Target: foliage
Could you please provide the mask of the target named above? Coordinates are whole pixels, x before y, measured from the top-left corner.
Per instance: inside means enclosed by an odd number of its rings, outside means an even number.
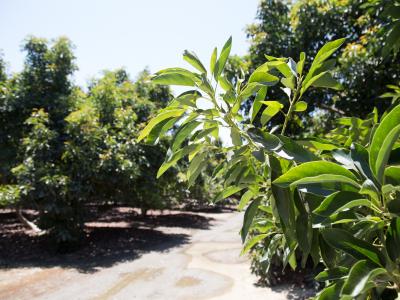
[[[63,37],[51,42],[30,36],[24,43],[23,48],[27,55],[22,73],[10,76],[6,74],[4,60],[0,59],[0,166],[0,205],[16,208],[32,208],[38,211],[36,223],[56,241],[60,250],[67,244],[79,242],[82,238],[87,206],[95,204],[119,204],[140,207],[144,215],[149,209],[159,209],[181,205],[188,198],[198,197],[198,200],[208,202],[208,195],[213,191],[207,191],[206,176],[200,176],[199,184],[189,189],[184,185],[179,166],[168,171],[168,175],[160,181],[156,180],[157,171],[167,151],[164,139],[155,145],[137,143],[136,139],[145,122],[171,99],[169,87],[148,81],[149,73],[146,69],[138,75],[134,83],[125,70],[105,71],[102,76],[91,81],[87,92],[72,84],[70,77],[75,69],[73,47],[70,41]]]
[[[158,173],[158,177],[187,155],[190,162],[188,171],[189,185],[204,167],[204,159],[211,153],[226,156],[226,161],[217,167],[213,176],[223,178],[224,190],[214,198],[218,201],[238,193],[242,194],[239,209],[246,208],[241,235],[245,253],[253,248],[263,248],[262,261],[267,269],[278,259],[284,267],[297,268],[299,263],[303,268],[310,258],[315,264],[323,263],[327,269],[315,277],[327,284],[317,299],[355,298],[387,299],[400,292],[398,247],[400,242],[399,192],[400,174],[397,167],[400,129],[400,106],[396,106],[390,111],[382,116],[380,122],[376,109],[365,121],[355,117],[338,119],[340,126],[325,138],[314,138],[298,141],[285,136],[289,123],[307,110],[307,95],[312,95],[312,88],[328,88],[341,91],[342,85],[332,77],[333,64],[330,58],[346,40],[341,39],[328,42],[319,49],[312,61],[307,61],[305,53],[301,53],[297,62],[291,58],[279,58],[266,55],[267,60],[250,74],[247,81],[238,80],[235,85],[225,77],[223,71],[231,46],[231,38],[225,43],[219,58],[216,51],[212,54],[209,73],[194,54],[187,60],[198,72],[180,68],[169,68],[157,72],[152,79],[156,83],[188,86],[193,89],[178,96],[152,120],[140,134],[139,139],[153,140],[155,136],[163,136],[173,125],[178,127],[165,160]],[[280,85],[287,97],[286,101],[266,100],[268,88]],[[242,114],[240,109],[242,102],[254,95],[254,100],[249,115]],[[271,128],[268,124],[270,120],[279,114],[283,115],[283,124]],[[255,126],[254,119],[260,113],[261,126]],[[222,145],[217,142],[219,137],[222,141]]]
[[[275,56],[296,57],[300,51],[304,51],[310,56],[315,56],[319,48],[331,39],[342,37],[347,37],[345,45],[335,55],[339,60],[329,60],[334,65],[338,61],[334,70],[344,88],[339,94],[328,90],[318,90],[310,91],[308,105],[311,111],[328,110],[327,123],[323,126],[329,130],[332,126],[332,119],[345,114],[362,118],[377,106],[379,113],[384,112],[390,104],[386,101],[379,101],[378,97],[385,92],[385,84],[397,84],[400,76],[398,66],[400,57],[387,55],[385,59],[381,58],[381,45],[385,44],[387,34],[393,36],[398,22],[395,16],[389,14],[395,14],[399,4],[395,1],[363,1],[355,0],[343,1],[305,0],[293,2],[266,0],[260,2],[257,17],[257,22],[247,27],[247,35],[251,39],[250,56],[251,70],[253,71],[265,61],[264,53]],[[288,133],[300,135],[312,126],[312,116],[304,115],[299,123],[304,125],[302,130],[294,122]],[[274,99],[282,99],[282,92],[277,88],[272,87],[268,94]],[[284,120],[278,117],[275,124],[279,124]],[[386,3],[388,7],[384,9],[382,3]],[[397,40],[389,37],[389,40]]]

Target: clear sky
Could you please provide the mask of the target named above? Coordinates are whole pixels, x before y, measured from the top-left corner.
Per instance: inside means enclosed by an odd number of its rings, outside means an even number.
[[[152,72],[167,67],[186,66],[180,55],[184,49],[194,50],[207,66],[214,45],[221,48],[226,39],[231,35],[233,36],[232,54],[245,54],[249,46],[244,30],[246,26],[254,21],[259,0],[129,0],[0,0],[0,47],[9,66],[9,72],[21,71],[24,55],[20,50],[23,39],[30,34],[50,39],[63,35],[69,37],[76,46],[75,53],[79,69],[75,74],[75,83],[84,86],[88,79],[99,74],[101,70],[125,67],[133,77],[147,65]]]

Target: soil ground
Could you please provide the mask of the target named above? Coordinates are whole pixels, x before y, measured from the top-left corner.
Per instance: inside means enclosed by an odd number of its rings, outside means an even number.
[[[98,215],[86,224],[87,241],[77,251],[67,254],[57,254],[48,249],[43,238],[29,235],[16,220],[13,212],[4,210],[0,212],[0,299],[150,299],[154,300],[183,299],[247,299],[302,299],[310,295],[308,291],[287,284],[271,288],[256,286],[257,278],[250,273],[249,263],[245,257],[240,257],[241,242],[238,234],[243,215],[228,209],[210,212],[192,212],[170,211],[141,218],[131,208],[114,208]]]

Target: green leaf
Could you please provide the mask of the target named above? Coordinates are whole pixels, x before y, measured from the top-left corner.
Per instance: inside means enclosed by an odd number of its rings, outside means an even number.
[[[180,104],[189,106],[194,108],[198,107],[196,105],[196,100],[202,96],[198,91],[194,90],[190,90],[181,94],[177,97],[174,100],[178,101]]]
[[[369,154],[368,152],[363,146],[356,143],[351,144],[350,156],[353,161],[354,166],[364,177],[365,178],[370,180],[375,183],[373,184],[375,185],[376,180],[372,173],[372,171],[370,167],[368,162],[369,158]]]
[[[291,70],[288,64],[284,62],[280,62],[275,65],[275,66],[285,78],[288,78],[292,76],[293,75]]]
[[[400,118],[400,105],[394,108],[393,110],[388,113],[378,126],[373,135],[371,143],[369,150],[370,155],[369,158],[370,165],[372,170],[375,175],[383,175],[382,168],[386,167],[387,161],[386,157],[388,152],[390,153],[391,149],[393,140],[398,133],[399,122]],[[382,183],[383,178],[377,178],[380,183]]]
[[[164,111],[151,120],[148,124],[141,132],[137,140],[138,142],[144,139],[151,131],[157,124],[169,118],[174,117],[178,117],[182,115],[186,110],[187,109],[171,109],[173,110],[168,110]]]
[[[400,186],[400,167],[396,166],[390,166],[392,167],[387,167],[385,170],[385,183],[387,184],[391,184],[395,186],[397,185]]]
[[[291,183],[290,187],[302,186],[306,186],[311,184],[317,184],[324,188],[329,189],[335,188],[336,189],[342,189],[351,190],[356,192],[360,189],[360,185],[353,180],[345,176],[340,175],[328,174],[322,174],[317,176],[305,177],[297,180]]]
[[[217,57],[217,47],[215,47],[211,56],[210,63],[210,71],[213,75],[214,73]]]
[[[296,141],[292,140],[292,139],[282,135],[277,135],[277,136],[283,144],[283,145],[279,150],[275,151],[275,154],[281,157],[289,160],[293,160],[300,163],[312,161],[320,160],[320,158],[310,151],[297,143]]]
[[[230,186],[226,188],[215,197],[213,201],[214,203],[217,202],[218,202],[242,190],[245,187],[239,186]]]
[[[398,139],[400,135],[400,125],[398,125],[390,131],[384,140],[381,148],[378,154],[376,161],[375,167],[377,179],[381,182],[383,182],[384,172],[390,156],[390,154],[395,143]]]
[[[152,78],[152,81],[157,84],[168,85],[172,85],[191,86],[195,86],[195,82],[191,78],[181,74],[177,73],[167,73],[169,74],[164,74],[158,75]]]
[[[170,85],[194,86],[195,86],[195,83],[196,75],[189,71],[185,69],[181,68],[167,68],[169,69],[165,69],[158,72],[152,77],[152,81],[157,84]]]
[[[225,44],[222,49],[219,59],[216,61],[214,69],[214,77],[217,82],[219,78],[219,77],[223,71],[225,65],[230,53],[232,44],[232,37],[230,37]]]
[[[200,150],[204,146],[201,144],[192,144],[183,148],[172,154],[172,156],[161,165],[157,173],[157,178],[158,178],[163,174],[171,167],[177,163],[183,157],[192,153],[195,153]]]
[[[324,61],[332,55],[337,49],[341,47],[341,45],[345,42],[346,38],[342,38],[327,43],[320,49],[315,57],[313,62],[312,65],[314,65],[314,66]]]
[[[267,87],[261,87],[258,92],[256,97],[254,101],[250,112],[251,118],[251,122],[253,122],[255,117],[256,117],[262,105],[261,100],[262,102],[265,98],[267,93]]]
[[[246,253],[251,249],[259,242],[266,238],[270,234],[261,234],[253,237],[249,240],[248,240],[244,246],[244,247],[241,252],[241,256],[242,255]]]
[[[315,279],[322,282],[327,281],[335,281],[347,277],[348,273],[349,273],[349,269],[345,267],[339,267],[341,266],[333,268],[320,272],[315,278]]]
[[[186,138],[191,134],[192,134],[195,129],[199,126],[200,122],[194,120],[180,127],[176,133],[171,143],[171,148],[174,152],[178,150],[178,149]]]
[[[391,260],[395,262],[396,260],[400,258],[400,217],[395,217],[397,218],[393,218],[387,231],[386,236],[386,248],[389,256]]]
[[[246,84],[246,85],[240,93],[238,97],[238,103],[240,106],[240,102],[245,99],[246,99],[251,96],[255,93],[259,91],[263,86],[263,85],[254,82],[252,83]]]
[[[317,296],[315,299],[316,300],[339,300],[337,299],[344,300],[349,300],[347,299],[343,299],[340,297],[340,293],[342,286],[343,283],[339,281],[339,282],[333,284],[329,286],[324,288]]]
[[[249,205],[245,212],[244,216],[243,225],[241,231],[241,238],[243,243],[245,242],[247,235],[253,221],[255,215],[260,204],[261,199],[256,199]]]
[[[192,160],[190,164],[187,172],[188,182],[191,187],[201,172],[207,165],[207,155],[206,151],[196,155]]]
[[[314,80],[313,79],[315,78],[313,78],[309,81],[313,83],[310,84],[315,87],[328,88],[338,90],[342,90],[343,88],[343,86],[338,82],[334,79],[330,73],[319,73],[324,75],[320,76],[317,75],[318,78]]]
[[[332,228],[322,230],[322,234],[325,241],[333,247],[337,249],[341,250],[357,259],[366,259],[371,262],[379,266],[385,265],[385,261],[382,254],[380,253],[379,249],[374,246],[370,243],[354,237],[354,236],[345,230],[342,229]]]
[[[271,204],[272,208],[278,212],[279,218],[284,226],[283,226],[284,233],[288,242],[295,239],[295,209],[293,193],[289,188],[283,188],[272,184],[271,188],[273,197],[271,197]],[[287,169],[288,165],[286,161],[280,160],[273,156],[268,157],[270,161],[271,179],[272,180],[276,179],[279,176]]]
[[[362,293],[363,293],[369,281],[374,279],[377,276],[386,273],[386,270],[382,268],[376,268],[371,271],[370,265],[367,260],[363,260],[356,262],[350,270],[349,275],[342,288],[341,293],[345,295],[349,295],[353,297],[356,297]]]
[[[248,83],[251,83],[256,82],[260,84],[268,86],[272,86],[276,84],[279,80],[279,78],[275,76],[265,72],[253,72],[248,81]]]
[[[222,88],[226,91],[233,90],[234,88],[232,84],[226,77],[222,76],[220,76],[219,79],[219,83]]]
[[[311,250],[313,233],[312,229],[312,225],[309,219],[307,214],[301,214],[297,217],[296,222],[296,236],[299,246],[303,253],[303,255],[308,256],[308,255],[310,251]]]
[[[380,192],[372,181],[368,179],[366,179],[363,183],[359,192],[360,194],[369,195],[373,201],[374,204],[378,206],[380,206],[380,202],[379,198],[380,196]]]
[[[263,126],[274,116],[283,108],[283,105],[277,101],[261,101],[261,103],[267,105],[267,106],[262,113],[261,118],[261,123]]]
[[[287,172],[274,181],[273,184],[278,185],[284,187],[289,187],[292,183],[297,181],[306,177],[313,177],[326,174],[337,175],[343,176],[356,181],[355,175],[346,169],[334,163],[326,161],[314,161],[312,162],[307,162],[293,168],[292,168]]]
[[[297,73],[301,76],[303,71],[306,55],[304,52],[301,52],[300,55],[300,59],[298,63],[297,64]]]
[[[154,145],[164,133],[168,130],[177,122],[177,118],[175,118],[171,117],[166,119],[155,125],[147,136],[146,141],[146,143]]]
[[[291,90],[294,90],[295,88],[296,83],[295,78],[295,77],[291,75],[290,77],[286,77],[281,79],[281,81],[283,85]]]
[[[273,151],[277,150],[281,148],[282,144],[279,138],[269,133],[256,128],[252,128],[248,130],[249,137],[250,136],[251,137],[253,141],[260,144],[266,149],[269,151]]]
[[[191,52],[190,52],[187,50],[185,50],[183,54],[183,58],[191,65],[202,73],[207,73],[206,69],[205,68],[195,53]]]
[[[300,101],[296,103],[294,107],[294,111],[298,112],[302,112],[306,110],[307,108],[307,103],[303,101]]]
[[[371,203],[368,199],[363,199],[361,195],[357,193],[344,191],[341,191],[334,193],[327,197],[313,212],[314,213],[323,216],[328,217],[331,215],[350,208],[358,206],[365,206],[370,207]]]
[[[242,144],[241,135],[240,133],[236,128],[232,127],[231,130],[231,136],[230,134],[232,141],[233,145],[237,146],[241,146]]]
[[[256,196],[256,195],[253,190],[250,189],[246,191],[242,196],[237,209],[240,211],[243,210],[243,209],[254,196]]]
[[[333,272],[335,268],[336,270],[337,256],[336,250],[329,245],[327,243],[324,239],[322,235],[320,233],[318,242],[321,255],[321,257],[324,263],[328,268],[333,269],[332,272],[336,273],[336,275],[330,273],[330,271],[327,272],[327,275],[332,276],[337,276],[337,272]],[[315,278],[319,281],[320,279]],[[345,270],[348,271],[346,267]],[[322,278],[323,274],[321,274]]]

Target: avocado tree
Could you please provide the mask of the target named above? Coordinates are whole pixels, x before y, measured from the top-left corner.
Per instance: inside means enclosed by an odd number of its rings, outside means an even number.
[[[267,265],[278,252],[283,266],[289,265],[295,269],[299,263],[304,266],[309,256],[315,264],[323,263],[327,269],[316,277],[326,283],[325,289],[318,295],[317,299],[329,299],[363,297],[387,299],[388,295],[396,295],[400,291],[398,245],[400,239],[398,209],[399,199],[398,192],[400,180],[396,158],[398,154],[400,128],[398,123],[400,110],[399,105],[383,116],[379,123],[377,113],[369,125],[375,125],[373,130],[368,130],[368,124],[363,124],[363,134],[369,136],[360,143],[359,135],[350,136],[343,142],[337,141],[330,136],[299,141],[285,136],[289,123],[294,122],[307,108],[306,98],[309,90],[317,88],[342,89],[342,85],[334,79],[331,72],[333,65],[330,58],[346,40],[342,39],[329,42],[319,49],[312,61],[307,62],[306,54],[302,52],[298,58],[266,56],[267,61],[255,69],[247,80],[239,79],[234,85],[224,74],[224,68],[231,49],[231,38],[222,47],[219,57],[216,47],[212,54],[208,71],[193,52],[185,51],[182,57],[195,69],[171,68],[159,71],[153,77],[154,83],[187,86],[191,89],[174,98],[142,131],[138,139],[153,142],[156,137],[164,136],[173,125],[179,127],[173,138],[165,161],[158,171],[159,177],[186,155],[190,162],[187,173],[189,184],[193,184],[211,153],[226,156],[225,162],[216,167],[213,176],[223,178],[224,188],[213,200],[218,201],[235,194],[241,193],[239,208],[246,208],[241,234],[245,252],[255,247],[266,248],[264,259]],[[268,91],[271,86],[280,86],[286,96],[286,99],[269,99]],[[241,110],[241,104],[251,96],[255,96],[249,114]],[[279,115],[283,116],[283,123],[273,127],[268,126],[271,119]],[[355,120],[344,121],[344,130],[354,130],[355,126],[345,127]],[[260,119],[260,127],[253,123],[257,115]],[[301,261],[296,260],[296,252],[301,252]],[[331,134],[341,135],[339,131]]]

